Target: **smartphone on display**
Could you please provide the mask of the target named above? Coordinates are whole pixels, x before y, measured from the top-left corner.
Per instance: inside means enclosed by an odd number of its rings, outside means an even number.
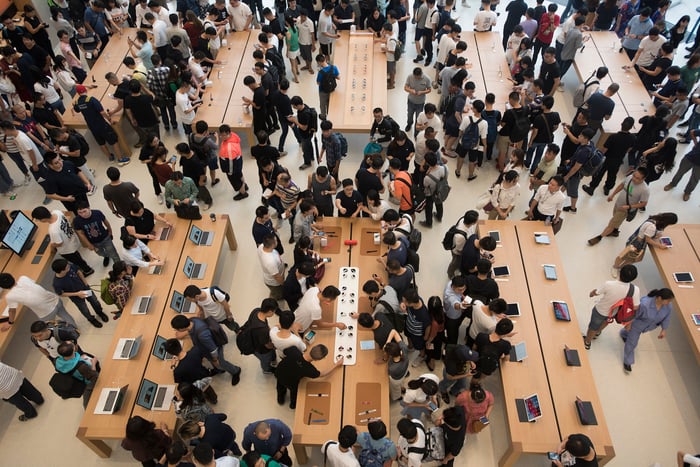
[[[557,280],[556,267],[553,265],[544,265],[544,271],[546,279],[551,280]]]
[[[429,406],[431,410],[431,411],[435,412],[438,408],[438,407],[433,401],[429,402]]]
[[[547,455],[548,459],[551,460],[560,460],[560,457],[558,453],[554,452],[548,452]]]
[[[500,242],[501,241],[500,236],[500,232],[498,231],[489,231],[488,233],[496,242]]]
[[[308,331],[304,336],[304,341],[305,339],[308,343],[312,343],[314,339],[316,334],[315,331],[311,330],[312,331]]]
[[[333,259],[329,257],[327,258],[323,258],[322,262],[323,261],[325,263],[330,263],[332,260]]]

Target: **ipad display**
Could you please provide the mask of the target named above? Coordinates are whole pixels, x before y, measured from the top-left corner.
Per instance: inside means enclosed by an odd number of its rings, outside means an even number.
[[[544,271],[546,279],[551,280],[555,280],[557,279],[556,268],[554,265],[544,265]]]
[[[506,314],[510,317],[516,317],[520,316],[520,312],[519,303],[515,302],[517,303],[508,303],[507,306]]]
[[[661,237],[659,240],[661,244],[662,244],[668,247],[672,247],[672,241],[670,237]]]
[[[571,320],[570,314],[567,303],[559,301],[552,301],[555,318],[558,320],[567,321]]]
[[[694,278],[690,272],[676,272],[678,273],[673,273],[675,281],[678,283],[690,283],[694,282]]]
[[[489,236],[491,236],[496,242],[500,242],[501,241],[500,236],[500,232],[498,231],[489,231]]]
[[[497,266],[492,268],[492,270],[495,277],[505,277],[510,275],[509,267],[507,266]]]

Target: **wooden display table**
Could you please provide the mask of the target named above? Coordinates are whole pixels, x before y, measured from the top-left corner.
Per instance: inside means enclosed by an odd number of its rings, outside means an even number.
[[[127,67],[122,64],[122,60],[129,54],[128,37],[135,38],[136,28],[122,28],[123,33],[112,36],[104,50],[90,70],[83,84],[87,86],[96,85],[95,89],[88,89],[87,95],[99,100],[105,109],[113,109],[116,104],[115,100],[110,96],[114,90],[104,77],[109,72],[115,72],[121,81],[123,75],[133,73]],[[118,120],[112,126],[118,137],[120,148],[128,157],[132,151],[122,127],[123,124],[129,125],[131,131],[131,125],[122,117],[125,111],[116,116]],[[87,125],[82,115],[73,111],[71,102],[62,118],[66,126],[75,129],[86,129]]]
[[[602,466],[615,456],[614,449],[596,387],[587,354],[583,348],[581,334],[576,316],[574,302],[569,291],[563,266],[551,227],[538,222],[519,221],[515,223],[521,255],[543,356],[560,434],[564,437],[574,433],[582,433],[591,438]],[[579,418],[575,404],[577,398],[591,402],[598,425],[583,425]],[[555,318],[551,301],[556,300],[567,302],[572,321],[560,321]],[[567,366],[564,354],[564,345],[572,349],[578,350],[581,366]],[[542,264],[550,264],[556,266],[557,280],[546,280]],[[535,239],[535,232],[546,232],[553,243],[548,245],[536,244]]]
[[[513,89],[514,85],[508,78],[511,76],[510,71],[502,45],[501,34],[497,32],[468,32],[465,34],[474,36],[479,56],[479,61],[482,73],[486,91],[492,93],[496,96],[496,103],[494,107],[504,113],[508,102],[508,96]],[[483,99],[484,94],[476,92]]]
[[[697,359],[700,363],[700,335],[699,328],[692,319],[692,315],[700,313],[698,305],[698,281],[700,281],[700,233],[700,225],[678,224],[664,228],[664,235],[671,238],[673,246],[663,251],[650,246],[648,248],[667,287],[673,291],[675,298],[675,308],[682,326],[688,338]],[[689,272],[694,276],[695,282],[690,284],[677,284],[672,274],[677,272]]]
[[[372,34],[361,31],[354,33],[347,31],[340,31],[341,38],[336,41],[334,46],[333,63],[339,70],[340,78],[336,90],[331,93],[327,119],[332,122],[334,131],[349,133],[368,133],[373,121],[373,109],[378,106],[388,112],[386,60],[385,54],[382,50],[379,42],[375,42]]]
[[[38,283],[49,267],[54,258],[55,254],[48,245],[48,224],[36,222],[37,228],[33,238],[33,244],[21,257],[16,255],[9,250],[0,250],[0,262],[2,266],[2,271],[13,275],[16,281],[20,276],[27,276]],[[14,324],[6,331],[0,331],[0,357],[5,353],[18,327],[25,326],[29,327],[29,323],[20,322],[24,316],[29,315],[32,320],[36,319],[36,315],[21,305],[17,308]],[[0,310],[6,310],[6,302],[4,296],[0,301]],[[31,212],[24,211],[26,215],[31,219]]]
[[[174,214],[168,213],[167,218],[174,226],[169,239],[164,241],[152,241],[149,245],[153,252],[166,261],[160,275],[149,275],[144,269],[135,277],[132,293],[117,324],[113,339],[103,359],[101,372],[78,429],[76,436],[100,457],[105,458],[111,456],[111,450],[106,441],[123,439],[126,422],[131,416],[138,392],[164,310],[168,308],[170,301],[170,295],[168,291],[180,268],[180,257],[189,232],[190,221],[175,218]],[[121,409],[112,415],[96,415],[94,411],[102,389],[108,387],[121,387],[129,384]],[[113,360],[112,358],[120,338],[142,336],[140,348],[136,356],[129,360]],[[137,296],[153,295],[149,310],[146,315],[131,315],[131,308]]]
[[[538,332],[523,265],[520,259],[520,249],[514,221],[485,221],[479,225],[479,236],[485,236],[490,231],[499,231],[501,240],[494,252],[495,260],[494,266],[509,266],[510,276],[498,282],[500,295],[507,298],[508,303],[519,303],[521,316],[513,318],[515,335],[509,339],[513,345],[525,341],[528,356],[522,362],[512,362],[507,358],[502,361],[500,370],[510,439],[510,445],[499,461],[500,466],[513,466],[522,454],[545,454],[552,449],[554,440],[560,439],[556,413],[554,409]],[[524,398],[537,393],[543,416],[534,423],[520,422],[515,400]]]

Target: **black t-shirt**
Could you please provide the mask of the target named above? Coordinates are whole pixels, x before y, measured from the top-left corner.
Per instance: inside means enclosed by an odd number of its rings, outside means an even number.
[[[267,158],[274,162],[278,160],[280,156],[279,151],[277,148],[269,144],[264,145],[256,145],[250,148],[251,154],[256,160],[259,172],[262,169],[261,164],[262,159]]]
[[[60,127],[62,126],[58,119],[52,110],[47,108],[41,108],[35,107],[32,112],[32,115],[36,121],[40,123],[44,126],[47,124],[51,125],[55,127]]]
[[[351,217],[353,213],[357,210],[358,205],[363,202],[363,198],[359,191],[354,189],[350,197],[346,196],[344,191],[340,190],[336,195],[336,199],[341,201],[341,206],[347,210],[344,214],[338,211],[338,217]]]
[[[126,99],[131,94],[129,88],[129,80],[124,80],[117,85],[113,94],[116,99]]]
[[[210,40],[206,37],[200,35],[196,46],[193,52],[201,51],[205,54],[206,58],[213,60],[213,56],[210,50],[209,45]]]
[[[301,285],[296,275],[297,266],[295,264],[288,272],[283,284],[283,297],[292,312],[297,309],[299,301],[303,295]]]
[[[150,95],[144,94],[135,96],[131,94],[124,99],[124,106],[126,109],[130,109],[134,118],[140,127],[152,127],[158,125],[158,118],[153,108],[153,99]]]
[[[154,231],[155,223],[154,214],[149,210],[144,208],[142,215],[137,217],[131,214],[125,218],[125,226],[133,226],[136,233],[143,235],[147,235]]]
[[[272,76],[268,71],[261,76],[260,81],[261,87],[268,92],[268,97],[274,92],[277,87]]]
[[[381,180],[376,173],[373,173],[366,169],[359,169],[355,175],[357,186],[357,190],[362,196],[363,202],[367,205],[367,193],[372,189],[376,190],[378,193],[383,187]]]
[[[81,149],[80,144],[76,136],[69,134],[68,139],[64,142],[59,143],[58,146],[66,146],[69,152],[79,151]],[[86,157],[78,153],[77,157],[70,156],[66,156],[60,155],[64,160],[68,160],[78,167],[83,166],[86,162]],[[36,117],[36,108],[34,114]]]
[[[302,130],[300,127],[299,130],[300,134],[305,138],[311,138],[311,130],[310,126],[312,118],[312,114],[309,107],[306,104],[303,109],[297,112],[297,119],[300,124],[307,126],[307,130]]]
[[[553,141],[554,127],[562,122],[561,121],[558,112],[541,113],[533,122],[533,127],[538,130],[536,137],[535,135],[534,143],[550,143]]]
[[[400,170],[407,170],[409,166],[408,157],[411,153],[415,152],[415,145],[411,140],[407,139],[403,145],[399,145],[394,141],[390,143],[387,149],[387,155],[400,160],[402,165]]]
[[[611,162],[618,161],[621,163],[628,150],[634,146],[636,139],[635,135],[628,132],[624,132],[620,131],[608,137],[603,146],[608,149],[605,154],[606,159]]]
[[[481,301],[485,304],[487,304],[491,301],[499,297],[499,288],[497,282],[491,278],[487,278],[483,280],[478,277],[478,275],[468,275],[466,278],[467,285],[466,294],[473,298]]]
[[[457,411],[460,415],[459,419],[463,421],[457,429],[453,429],[445,424],[442,425],[445,443],[445,454],[451,454],[456,457],[460,454],[462,448],[463,448],[466,436],[466,419],[463,406],[459,405],[455,405],[453,409]]]
[[[235,439],[235,433],[231,427],[223,422],[228,418],[225,414],[220,413],[218,414],[210,414],[205,418],[204,423],[205,433],[199,440],[200,443],[209,443],[214,450],[214,456],[217,458],[224,456],[226,451],[232,447]]]
[[[182,168],[183,176],[191,178],[198,185],[201,176],[206,174],[205,167],[201,160],[192,154],[192,157],[180,157],[180,164]]]
[[[46,63],[46,59],[50,55],[40,46],[36,44],[30,49],[27,49],[27,53],[31,56],[38,68],[43,69]]]
[[[392,324],[388,317],[383,313],[379,312],[374,316],[375,320],[379,320],[381,324],[377,329],[373,329],[373,333],[375,342],[382,348],[386,343],[390,333],[393,328]]]
[[[205,355],[199,347],[194,346],[186,353],[185,357],[179,360],[178,364],[173,371],[175,383],[185,382],[192,383],[201,379],[209,376],[209,372],[202,364],[202,359],[209,355]]]
[[[312,378],[317,378],[321,375],[319,371],[312,363],[305,360],[302,353],[295,345],[284,350],[285,357],[279,363],[276,369],[275,374],[278,382],[286,387],[296,387],[301,379],[305,377]]]
[[[280,119],[284,118],[286,122],[286,117],[293,115],[293,110],[291,104],[291,100],[289,96],[280,92],[275,92],[271,100],[275,108]]]
[[[258,316],[259,308],[255,308],[251,313],[246,325],[250,326],[252,337],[256,353],[266,353],[273,350],[266,347],[266,346],[270,341],[269,333],[270,329],[266,320],[260,320]]]
[[[614,101],[610,98],[601,93],[595,93],[587,99],[587,104],[589,112],[589,120],[594,121],[602,121],[606,115],[612,115],[615,105]]]
[[[47,194],[57,194],[61,196],[68,196],[78,194],[83,194],[87,193],[87,188],[78,174],[81,171],[70,161],[64,161],[62,170],[59,173],[52,169],[47,170],[46,181],[43,187]]]
[[[255,105],[254,111],[264,111],[265,108],[266,96],[265,88],[261,85],[256,88],[253,93],[253,101]]]
[[[478,247],[474,246],[474,242],[478,239],[478,234],[474,234],[467,238],[464,246],[462,251],[461,262],[460,270],[464,273],[468,274],[470,270],[476,267],[476,265],[480,257],[480,251]]]
[[[475,341],[477,350],[480,356],[487,354],[499,359],[502,355],[508,355],[512,347],[510,342],[504,339],[499,339],[498,341],[492,342],[489,337],[489,334],[485,333],[480,333],[476,336]]]
[[[573,156],[573,154],[578,146],[577,142],[575,143],[570,140],[568,136],[565,136],[562,142],[561,148],[560,159],[562,164]],[[574,137],[578,137],[583,130],[589,126],[582,126],[576,121],[573,122],[569,128],[569,130]]]
[[[547,95],[551,92],[554,85],[554,80],[560,77],[560,70],[559,66],[556,62],[551,64],[549,64],[543,61],[541,65],[539,77],[543,83],[542,90],[545,95]]]

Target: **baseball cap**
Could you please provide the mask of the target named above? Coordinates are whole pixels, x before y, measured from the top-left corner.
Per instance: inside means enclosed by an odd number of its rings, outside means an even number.
[[[76,85],[76,89],[77,93],[82,94],[88,93],[87,92],[87,87],[81,84],[77,84],[79,85]]]

